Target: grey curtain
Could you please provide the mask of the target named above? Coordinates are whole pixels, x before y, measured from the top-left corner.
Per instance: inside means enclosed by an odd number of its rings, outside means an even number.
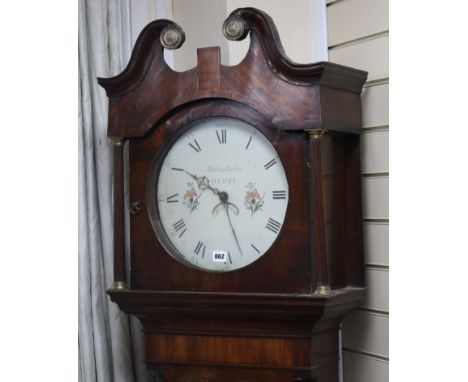
[[[142,347],[139,323],[131,320],[118,309],[117,305],[111,303],[105,292],[106,288],[112,285],[113,280],[112,199],[112,176],[111,147],[106,136],[107,122],[107,98],[103,89],[98,86],[96,77],[109,77],[117,74],[123,70],[120,48],[121,34],[129,31],[122,31],[121,22],[126,0],[79,0],[79,213],[79,337],[79,382],[117,382],[150,381],[149,374],[142,363]]]

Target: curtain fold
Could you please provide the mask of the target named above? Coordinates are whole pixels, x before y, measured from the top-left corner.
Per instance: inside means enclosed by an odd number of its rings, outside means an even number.
[[[113,178],[112,165],[112,149],[106,136],[108,103],[104,90],[97,84],[96,77],[111,77],[123,71],[121,51],[121,34],[129,31],[122,31],[121,20],[126,0],[79,0],[79,124],[78,144],[79,154],[79,214],[79,246],[78,250],[79,272],[79,331],[78,335],[79,357],[79,382],[137,382],[149,381],[149,375],[139,357],[139,363],[133,363],[133,346],[139,347],[137,353],[141,353],[141,336],[139,323],[130,324],[129,318],[119,310],[118,306],[110,301],[105,292],[113,281],[113,245],[112,182]]]

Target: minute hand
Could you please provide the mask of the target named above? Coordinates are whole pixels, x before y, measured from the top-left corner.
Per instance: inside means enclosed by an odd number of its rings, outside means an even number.
[[[240,246],[237,236],[232,224],[229,213],[228,203],[226,202],[223,204],[227,215],[232,232],[239,250],[242,256],[243,256],[243,253]]]

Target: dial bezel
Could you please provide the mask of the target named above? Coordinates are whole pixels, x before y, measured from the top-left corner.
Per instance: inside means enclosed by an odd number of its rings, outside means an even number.
[[[212,118],[227,118],[237,120],[247,124],[254,128],[266,138],[273,148],[284,170],[285,177],[289,189],[289,183],[286,168],[276,145],[281,133],[274,126],[270,126],[250,118],[244,118],[240,116],[235,116],[227,114],[212,114],[208,115],[199,115],[192,119],[183,121],[179,126],[171,126],[170,136],[166,139],[163,146],[156,154],[151,165],[147,179],[146,193],[147,197],[147,208],[150,221],[157,239],[167,253],[175,260],[191,268],[205,272],[214,273],[229,273],[241,270],[255,263],[260,259],[266,256],[274,247],[282,233],[283,229],[279,231],[268,250],[257,259],[246,265],[238,268],[225,270],[214,270],[205,268],[197,265],[185,259],[185,256],[177,250],[168,236],[161,220],[157,198],[157,185],[160,175],[162,166],[167,155],[177,141],[193,128],[195,128],[205,121]],[[288,214],[289,198],[286,206],[284,222],[285,222]]]

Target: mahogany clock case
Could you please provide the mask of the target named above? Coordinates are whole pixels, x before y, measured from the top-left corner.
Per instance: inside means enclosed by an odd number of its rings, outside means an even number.
[[[307,209],[304,205],[307,192],[307,166],[304,158],[307,158],[307,143],[304,138],[297,134],[288,134],[277,129],[267,120],[250,108],[228,100],[210,100],[186,107],[177,111],[156,128],[147,139],[131,140],[130,145],[130,193],[132,202],[137,201],[142,207],[142,213],[131,216],[131,284],[134,289],[179,290],[186,291],[194,290],[204,292],[214,291],[223,292],[261,292],[270,293],[279,292],[304,293],[310,291],[310,272],[311,267],[307,253]],[[184,127],[197,119],[212,116],[225,116],[240,119],[252,125],[262,132],[271,142],[278,153],[285,169],[289,184],[289,203],[285,221],[277,240],[265,255],[247,267],[226,273],[212,273],[189,267],[170,257],[157,239],[151,223],[150,215],[156,216],[156,187],[157,169],[168,148],[176,137],[185,131]]]
[[[280,131],[270,122],[249,107],[227,100],[210,100],[178,110],[171,115],[145,139],[135,139],[130,142],[129,156],[130,170],[130,201],[141,205],[141,213],[131,215],[131,284],[133,289],[197,291],[285,293],[309,293],[315,289],[313,257],[308,255],[308,193],[309,189],[308,180],[309,163],[307,159],[308,142],[306,133]],[[169,256],[157,239],[151,223],[150,214],[155,214],[155,185],[157,173],[152,166],[158,167],[165,153],[175,138],[185,131],[184,126],[198,119],[211,116],[226,116],[240,119],[254,126],[268,137],[280,156],[288,179],[290,192],[288,209],[281,233],[267,254],[246,268],[222,274],[207,272],[188,267]],[[329,243],[337,243],[338,248],[330,248],[330,266],[336,271],[330,273],[337,276],[331,281],[334,287],[344,287],[347,283],[346,268],[339,264],[346,264],[346,246],[345,235],[346,218],[340,217],[346,209],[342,196],[346,195],[344,151],[352,148],[352,139],[343,135],[330,139],[324,154],[329,156],[323,163],[334,163],[327,171],[325,185],[332,191],[333,183],[341,182],[330,202]],[[342,226],[333,223],[340,218]],[[335,233],[341,240],[332,240]]]
[[[361,101],[360,94],[368,73],[332,63],[295,64],[286,57],[273,22],[264,12],[251,8],[242,8],[229,15],[246,28],[238,39],[250,34],[250,45],[246,58],[237,66],[221,66],[219,47],[198,49],[198,66],[185,72],[175,72],[165,64],[160,39],[165,30],[181,37],[183,33],[178,25],[168,20],[157,20],[149,24],[139,36],[127,68],[115,78],[99,79],[109,98],[108,134],[116,143],[114,150],[114,287],[108,290],[110,297],[125,312],[137,316],[142,323],[145,336],[145,363],[156,372],[156,381],[252,382],[257,381],[338,381],[338,332],[341,319],[357,306],[365,292],[363,249],[360,158]],[[157,239],[150,216],[155,216],[155,179],[161,159],[174,140],[194,121],[210,116],[222,116],[240,119],[260,130],[274,146],[283,164],[289,186],[289,203],[281,232],[268,252],[249,266],[227,273],[205,272],[182,264],[167,253]],[[124,140],[128,146],[129,202],[134,208],[129,216],[124,215]],[[130,282],[125,278],[125,219],[130,221]]]
[[[130,204],[138,203],[140,212],[130,215],[130,246],[130,285],[133,290],[197,291],[204,292],[312,293],[316,286],[316,252],[327,250],[331,288],[363,285],[362,246],[362,227],[360,211],[359,131],[361,123],[360,94],[367,73],[327,62],[306,65],[293,64],[285,55],[275,28],[270,18],[258,10],[246,8],[235,11],[236,15],[247,21],[251,40],[248,54],[238,66],[221,66],[219,47],[198,49],[198,67],[184,72],[175,72],[164,62],[163,49],[159,42],[161,31],[166,27],[181,28],[168,20],[158,20],[148,25],[138,39],[128,66],[118,77],[98,80],[109,96],[109,135],[127,139],[129,147]],[[175,135],[179,134],[187,123],[206,116],[226,116],[240,119],[255,126],[269,138],[283,162],[290,189],[289,205],[282,231],[267,254],[247,267],[223,274],[205,272],[183,265],[168,255],[160,244],[151,225],[149,201],[154,200],[148,178],[155,157],[168,146]],[[322,140],[321,160],[311,160],[308,130],[328,128],[328,132]],[[325,217],[312,213],[309,207],[315,197],[321,200],[319,204]],[[316,190],[313,176],[322,178],[323,190]]]

